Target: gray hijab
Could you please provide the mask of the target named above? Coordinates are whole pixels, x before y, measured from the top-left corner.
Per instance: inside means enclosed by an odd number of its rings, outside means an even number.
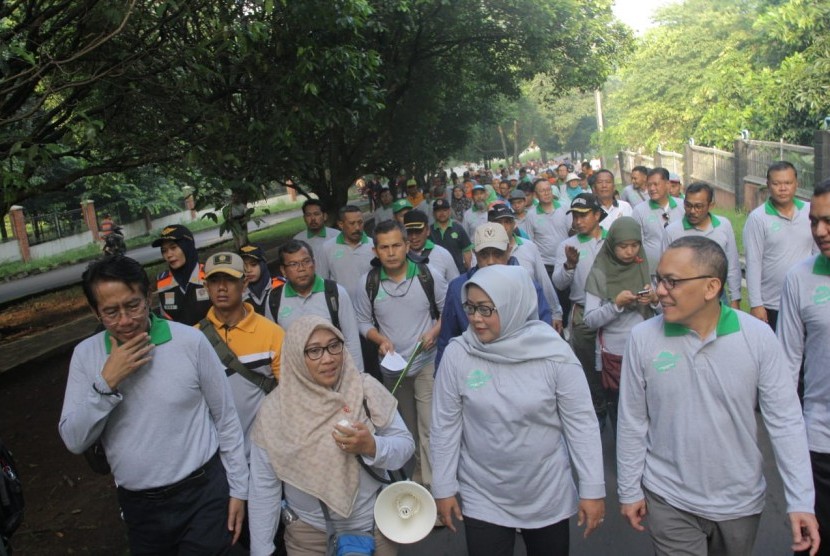
[[[462,303],[467,301],[467,290],[470,285],[476,285],[488,295],[495,305],[500,322],[500,333],[498,338],[488,343],[481,342],[470,324],[461,337],[455,338],[468,353],[496,363],[516,363],[539,359],[551,359],[558,362],[580,364],[569,346],[550,325],[538,320],[537,294],[529,273],[520,266],[493,265],[479,270],[465,284],[462,290]]]

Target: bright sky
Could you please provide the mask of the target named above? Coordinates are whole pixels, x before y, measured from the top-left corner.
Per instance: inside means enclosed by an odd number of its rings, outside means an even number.
[[[651,17],[656,8],[672,3],[672,0],[615,0],[613,11],[616,16],[625,23],[634,29],[635,33],[640,35],[649,27],[654,26]]]

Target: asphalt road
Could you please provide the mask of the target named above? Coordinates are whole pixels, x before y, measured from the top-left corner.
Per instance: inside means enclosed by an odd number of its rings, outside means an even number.
[[[23,279],[0,283],[0,305],[12,301],[36,294],[43,293],[80,283],[80,278],[88,263],[84,262],[29,276]],[[259,224],[249,223],[249,233],[302,215],[300,208],[289,211],[276,213],[262,216]],[[220,237],[218,227],[198,232],[194,236],[198,248],[202,248],[229,240],[231,237],[228,233]],[[161,261],[160,250],[149,246],[130,249],[127,254],[143,264],[147,264]]]

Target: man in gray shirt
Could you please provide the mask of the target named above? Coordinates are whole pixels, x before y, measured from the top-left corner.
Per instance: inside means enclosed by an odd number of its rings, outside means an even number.
[[[224,367],[205,336],[195,328],[158,318],[150,312],[149,280],[140,263],[125,256],[92,262],[83,276],[83,290],[92,310],[106,329],[78,344],[73,354],[59,426],[60,435],[69,450],[79,455],[100,439],[117,486],[118,499],[127,529],[132,554],[225,554],[241,533],[248,488],[248,470],[241,427]]]
[[[384,184],[381,188],[379,195],[379,205],[373,212],[374,223],[376,224],[385,220],[390,220],[394,218],[393,208],[392,208],[394,199],[388,185]]]
[[[787,274],[781,294],[777,334],[783,346],[791,381],[789,389],[794,389],[803,360],[804,376],[804,411],[816,497],[815,511],[822,531],[830,531],[830,382],[827,371],[830,358],[830,271],[830,179],[826,179],[815,188],[811,201],[809,216],[813,238],[820,252],[800,262]]]
[[[416,467],[412,478],[426,485],[431,484],[431,469],[429,463],[429,437],[436,342],[440,328],[440,313],[443,307],[447,284],[438,272],[431,271],[435,307],[431,306],[430,295],[425,289],[419,274],[430,269],[425,265],[418,265],[407,258],[408,245],[403,228],[397,222],[387,221],[375,228],[375,249],[380,265],[374,272],[377,276],[377,290],[374,299],[369,299],[368,286],[359,288],[353,300],[361,334],[377,346],[381,357],[397,353],[406,361],[412,360],[407,376],[401,380],[395,394],[399,404],[398,408],[403,419],[416,441]],[[400,378],[402,369],[385,367],[382,361],[381,366],[384,383],[391,391]],[[359,282],[365,286],[372,277],[365,272]]]
[[[578,233],[561,243],[558,250],[553,278],[554,285],[560,290],[569,290],[572,309],[569,321],[570,343],[584,370],[591,392],[595,410],[602,430],[605,425],[606,409],[604,389],[601,382],[601,373],[596,371],[596,331],[588,327],[584,322],[585,290],[587,279],[597,254],[604,243],[607,231],[599,225],[601,220],[607,216],[595,194],[583,193],[575,197],[568,212],[572,214],[573,225]]]
[[[710,210],[714,200],[714,191],[710,185],[704,182],[693,182],[688,186],[683,203],[685,214],[680,221],[672,223],[665,228],[662,250],[666,249],[673,241],[683,236],[696,235],[707,237],[719,244],[726,254],[728,263],[727,284],[731,306],[737,310],[740,306],[742,275],[736,241],[731,223],[727,218],[711,214]]]
[[[743,237],[746,265],[746,280],[751,314],[766,322],[776,331],[781,289],[787,272],[799,262],[810,256],[815,250],[809,222],[810,204],[795,197],[798,186],[797,170],[790,162],[780,161],[771,165],[767,171],[768,200],[750,213],[744,226]]]
[[[359,277],[369,270],[371,261],[374,257],[372,240],[364,233],[364,219],[361,211],[357,206],[347,205],[339,210],[338,225],[342,231],[336,236],[330,239],[322,246],[317,262],[317,271],[320,276],[331,279],[346,288],[353,299],[355,290],[359,288]]]
[[[634,207],[648,200],[649,196],[647,190],[647,182],[648,168],[644,166],[636,166],[631,170],[630,177],[632,183],[626,186],[621,193],[621,199],[627,202]]]
[[[794,550],[819,549],[819,532],[813,509],[814,489],[809,473],[809,457],[804,424],[790,371],[784,363],[783,353],[770,328],[744,312],[737,311],[720,302],[728,264],[722,248],[711,239],[688,235],[671,244],[658,264],[656,292],[664,313],[634,327],[623,358],[617,441],[618,490],[622,513],[636,530],[645,530],[641,522],[645,514],[656,554],[751,554],[763,504],[765,485],[755,410],[759,405],[784,485]]]
[[[673,222],[679,221],[683,217],[684,212],[680,202],[669,195],[669,172],[664,168],[659,167],[649,170],[648,175],[647,188],[650,200],[634,207],[632,216],[641,225],[643,237],[643,245],[649,265],[650,274],[654,273],[662,253],[665,228]]]
[[[318,250],[322,247],[325,242],[333,238],[338,234],[338,230],[325,226],[327,215],[320,200],[311,198],[305,201],[302,206],[303,218],[306,225],[306,230],[300,232],[295,235],[293,239],[299,239],[307,242],[313,249]]]

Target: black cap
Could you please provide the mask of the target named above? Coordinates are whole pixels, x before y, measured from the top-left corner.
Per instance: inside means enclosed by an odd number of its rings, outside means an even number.
[[[438,199],[434,200],[432,206],[434,210],[447,209],[451,208],[450,204],[447,200],[443,198]]]
[[[168,226],[163,229],[159,238],[155,239],[152,243],[152,247],[160,247],[164,241],[173,241],[177,242],[183,240],[193,242],[194,240],[193,236],[189,229],[185,226],[176,224],[175,225]]]
[[[428,224],[428,216],[423,211],[417,210],[411,210],[404,215],[404,226],[406,230],[423,230]]]
[[[241,247],[238,253],[241,257],[246,258],[252,258],[258,261],[267,261],[263,250],[260,246],[253,244],[249,244]]]
[[[514,219],[515,215],[514,211],[507,205],[503,203],[496,203],[489,209],[488,214],[488,221],[493,222],[497,221],[503,218],[508,218]]]
[[[571,208],[566,212],[569,214],[573,212],[585,213],[593,211],[597,211],[605,215],[601,205],[597,197],[591,193],[580,193],[571,201]]]

